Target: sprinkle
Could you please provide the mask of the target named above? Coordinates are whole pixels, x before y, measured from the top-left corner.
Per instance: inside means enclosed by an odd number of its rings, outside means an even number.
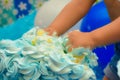
[[[36,36],[32,41],[32,45],[34,45],[35,47],[37,40]]]
[[[52,41],[50,38],[48,39],[47,40],[48,43],[52,43]]]
[[[46,32],[44,30],[40,29],[37,31],[37,35],[40,36],[41,36]]]
[[[73,56],[76,58],[75,61],[77,63],[79,63],[84,59],[85,55],[83,54],[80,56]]]

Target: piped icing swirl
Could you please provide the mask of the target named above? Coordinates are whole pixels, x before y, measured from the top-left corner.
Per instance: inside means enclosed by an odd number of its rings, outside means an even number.
[[[68,50],[68,47],[66,47],[66,43],[68,39],[65,37],[58,37],[54,35],[53,36],[49,36],[44,30],[40,29],[33,28],[22,36],[20,39],[12,41],[13,40],[1,40],[0,43],[0,79],[5,80],[3,79],[16,80],[91,80],[96,80],[96,78],[92,68],[97,65],[97,56],[91,50],[84,48],[81,47],[73,49],[70,53]]]

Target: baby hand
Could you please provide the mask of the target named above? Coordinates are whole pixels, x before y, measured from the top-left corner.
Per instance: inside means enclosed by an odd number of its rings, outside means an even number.
[[[68,36],[69,42],[68,40],[68,45],[71,45],[72,48],[83,47],[93,49],[95,46],[94,42],[95,43],[90,32],[81,32],[77,30],[75,30],[73,31],[69,33],[68,32]]]
[[[44,29],[48,34],[49,35],[56,35],[57,36],[58,35],[54,28],[51,28],[49,27]]]

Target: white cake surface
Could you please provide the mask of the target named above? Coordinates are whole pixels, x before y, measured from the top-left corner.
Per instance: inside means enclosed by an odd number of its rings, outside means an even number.
[[[94,71],[91,69],[95,66],[97,66],[97,58],[96,54],[91,51],[92,50],[86,49],[81,47],[73,49],[70,53],[68,50],[69,46],[66,46],[67,41],[68,41],[67,37],[64,36],[60,37],[55,36],[57,35],[50,36],[43,30],[36,27],[26,33],[20,38],[16,40],[1,40],[0,43],[0,75],[0,80],[24,80],[96,80],[96,77]]]

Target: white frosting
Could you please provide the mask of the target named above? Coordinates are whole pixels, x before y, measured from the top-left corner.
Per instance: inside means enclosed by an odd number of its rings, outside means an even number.
[[[11,79],[24,80],[22,79],[29,80],[36,80],[40,79],[45,80],[71,80],[75,79],[79,80],[90,80],[88,79],[96,80],[96,78],[92,68],[93,67],[97,65],[97,58],[95,54],[91,51],[88,49],[83,48],[79,48],[73,49],[73,51],[72,52],[68,52],[67,47],[65,47],[66,43],[68,39],[65,37],[50,36],[45,32],[43,30],[39,30],[35,28],[33,28],[28,32],[24,34],[22,38],[19,39],[14,41],[10,40],[4,40],[0,41],[0,73],[3,75],[0,75],[0,79]]]

